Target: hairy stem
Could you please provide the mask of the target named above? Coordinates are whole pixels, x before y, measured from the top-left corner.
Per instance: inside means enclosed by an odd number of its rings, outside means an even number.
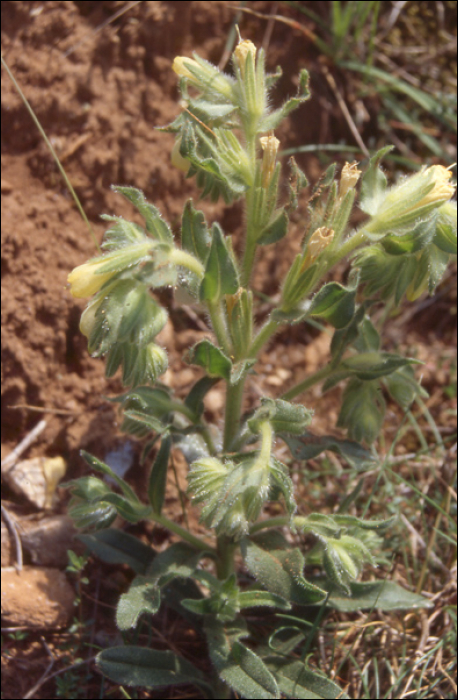
[[[233,385],[227,384],[225,418],[223,450],[230,451],[233,442],[239,432],[241,411],[242,407],[244,386],[246,377],[244,375],[237,384]]]
[[[161,515],[153,512],[149,517],[152,520],[175,534],[199,550],[202,551],[213,552],[214,548],[198,537],[193,535],[176,523]]]
[[[288,401],[294,398],[303,392],[332,375],[336,370],[329,365],[328,365],[314,373],[288,391],[281,395],[281,398]]]

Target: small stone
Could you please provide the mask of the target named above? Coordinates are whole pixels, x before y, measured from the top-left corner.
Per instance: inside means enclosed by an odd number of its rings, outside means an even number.
[[[12,566],[1,570],[1,611],[3,622],[10,626],[47,628],[64,627],[69,623],[73,614],[75,594],[65,575],[57,569],[49,568],[25,567],[18,573]]]

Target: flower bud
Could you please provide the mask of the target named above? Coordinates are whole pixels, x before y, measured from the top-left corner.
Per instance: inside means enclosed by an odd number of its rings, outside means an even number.
[[[102,298],[97,298],[89,303],[85,310],[83,312],[81,316],[79,328],[81,332],[88,340],[95,326],[96,322],[96,314],[104,300],[102,296]]]
[[[98,259],[85,263],[75,268],[68,276],[67,280],[70,285],[70,293],[76,298],[83,298],[92,296],[100,290],[104,283],[112,277],[117,271],[113,271],[104,273],[98,273],[99,269],[107,263],[103,257]]]
[[[180,56],[175,57],[172,66],[173,71],[181,78],[185,78],[191,82],[198,88],[204,91],[209,90],[218,93],[226,98],[231,98],[232,94],[231,78],[224,74],[215,66],[194,54],[197,58],[191,58]]]
[[[190,65],[198,69],[199,67],[198,63],[193,59],[181,56],[177,56],[174,60],[172,66],[173,71],[180,77],[184,77],[191,80],[195,82],[197,79],[189,69],[187,66]]]
[[[174,166],[186,173],[187,173],[191,164],[189,160],[181,155],[180,150],[181,142],[181,138],[178,138],[175,142],[171,154],[171,161]]]
[[[255,64],[256,56],[256,46],[249,40],[243,40],[238,44],[233,53],[233,58],[239,67],[243,79],[244,78],[245,70],[245,66],[248,54],[251,54],[253,61],[253,65]]]
[[[332,228],[324,227],[319,227],[312,235],[307,244],[305,257],[301,269],[304,270],[312,264],[320,254],[332,241],[334,237],[334,231]]]
[[[262,178],[262,186],[267,189],[275,169],[276,161],[276,156],[280,142],[274,135],[272,130],[268,135],[260,138],[260,142],[263,152],[263,156],[261,172]]]
[[[339,189],[339,198],[342,199],[349,190],[354,188],[358,181],[360,177],[362,171],[357,168],[358,163],[355,161],[351,163],[346,162],[342,169],[340,180]]]

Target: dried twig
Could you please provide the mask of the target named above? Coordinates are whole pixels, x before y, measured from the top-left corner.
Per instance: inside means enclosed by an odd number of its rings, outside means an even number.
[[[46,427],[47,423],[46,420],[42,420],[36,425],[14,449],[1,463],[1,467],[2,473],[11,469],[16,463],[22,454],[37,438]]]

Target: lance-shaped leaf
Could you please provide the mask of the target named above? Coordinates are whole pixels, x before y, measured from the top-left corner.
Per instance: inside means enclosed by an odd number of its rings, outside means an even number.
[[[347,694],[343,692],[337,684],[315,671],[313,671],[303,662],[299,660],[291,660],[283,658],[279,656],[269,656],[265,660],[267,666],[276,678],[281,693],[288,698],[305,698],[308,700],[345,700],[349,698]]]
[[[239,286],[237,269],[226,244],[224,235],[219,225],[214,223],[211,230],[212,238],[212,243],[209,255],[206,264],[205,275],[202,281],[200,289],[200,299],[217,303],[226,294],[234,294],[237,290]]]
[[[288,183],[289,191],[289,200],[288,209],[296,209],[298,205],[298,196],[302,190],[308,186],[308,181],[305,175],[298,166],[293,156],[291,156],[288,162],[291,170],[291,175]]]
[[[110,564],[126,564],[132,568],[136,573],[145,574],[148,567],[156,555],[155,551],[148,545],[145,544],[136,537],[118,529],[108,528],[95,533],[78,535],[78,539],[82,541],[89,551],[103,561]]]
[[[187,660],[169,651],[158,651],[133,645],[128,646],[114,647],[101,651],[97,657],[97,666],[104,675],[116,683],[122,685],[151,688],[191,683],[202,689],[207,697],[212,697],[211,687],[207,684],[199,670]]]
[[[241,550],[246,565],[257,581],[263,585],[270,592],[280,596],[290,602],[302,605],[309,605],[324,599],[325,593],[318,587],[307,581],[303,575],[304,559],[302,554],[298,548],[289,548],[281,536],[275,536],[279,533],[268,533],[267,535],[259,536],[255,539],[244,538],[241,543]]]
[[[190,349],[185,358],[186,362],[203,367],[208,375],[213,378],[222,378],[228,380],[230,376],[232,365],[231,360],[217,347],[210,341],[205,339],[196,344]]]
[[[309,86],[309,72],[305,69],[300,70],[298,92],[296,97],[288,99],[281,108],[274,111],[263,119],[259,125],[258,132],[263,133],[276,128],[285,117],[302,103],[309,99],[310,95]]]
[[[397,370],[388,376],[384,378],[383,382],[386,386],[392,398],[406,411],[417,396],[427,398],[428,394],[415,379],[413,367],[409,366],[405,366]]]
[[[131,584],[128,592],[122,594],[118,602],[116,613],[116,621],[117,625],[120,630],[127,630],[135,627],[141,614],[146,613],[152,615],[156,613],[160,606],[161,598],[160,589],[156,581],[152,581],[150,577],[141,575],[137,575]]]
[[[106,230],[101,247],[105,251],[115,251],[135,243],[145,242],[147,239],[144,229],[138,224],[126,220],[122,217],[102,214],[100,218],[106,221],[112,222],[112,225]]]
[[[361,189],[359,207],[366,213],[373,216],[377,211],[379,206],[383,200],[386,188],[387,182],[385,175],[379,166],[382,158],[394,148],[393,146],[388,146],[381,149],[370,159],[368,167],[361,180]]]
[[[262,231],[257,241],[258,244],[263,245],[274,243],[282,239],[287,234],[289,219],[284,207],[275,212],[269,222]]]
[[[231,625],[224,625],[220,622],[214,620],[208,622],[205,627],[206,636],[211,659],[218,672],[219,676],[235,691],[243,697],[251,700],[264,699],[269,700],[281,697],[274,677],[267,668],[262,660],[254,652],[239,641],[240,637],[248,636],[246,630],[235,623]]]
[[[156,238],[161,241],[167,243],[173,243],[173,235],[168,225],[163,219],[158,209],[147,201],[141,191],[133,187],[117,186],[111,186],[114,191],[121,194],[135,206],[145,220],[146,228],[152,237]]]
[[[207,553],[202,550],[198,551],[192,546],[184,542],[179,542],[173,544],[165,550],[156,555],[148,567],[147,573],[152,579],[156,579],[161,587],[166,585],[176,578],[186,578],[193,575],[200,560]]]
[[[400,368],[412,364],[423,364],[413,358],[406,358],[396,354],[382,352],[370,351],[350,357],[342,361],[340,366],[359,379],[370,381],[390,374]]]
[[[406,254],[412,254],[420,250],[429,244],[433,239],[436,230],[437,212],[432,212],[428,218],[417,223],[412,230],[401,235],[390,234],[386,236],[381,240],[380,245],[391,255],[397,256]]]
[[[122,595],[119,601],[117,609],[117,623],[119,628],[123,630],[135,627],[141,614],[145,613],[154,614],[159,609],[161,601],[161,588],[167,585],[176,578],[189,578],[193,574],[202,555],[203,551],[197,551],[187,543],[176,543],[150,560],[145,573],[137,576],[133,581],[128,592]]]
[[[306,460],[313,459],[323,452],[328,450],[337,453],[342,457],[353,467],[359,471],[363,471],[374,467],[377,462],[377,456],[373,453],[356,442],[348,440],[342,440],[330,435],[319,436],[309,431],[305,431],[302,435],[297,437],[289,436],[281,436],[288,446],[292,454],[295,459]]]
[[[197,257],[202,263],[206,262],[209,254],[211,243],[211,236],[206,223],[205,217],[203,212],[195,209],[191,199],[186,202],[182,220],[182,234],[181,241],[183,249]]]
[[[354,284],[348,286],[347,288],[336,282],[331,282],[324,285],[314,297],[309,308],[309,315],[318,317],[326,320],[337,329],[345,328],[352,321],[355,311],[355,299],[358,280],[356,279]]]
[[[337,426],[347,428],[349,437],[359,442],[365,439],[369,445],[375,440],[381,428],[385,412],[385,404],[378,381],[362,381],[358,379],[351,379],[344,391]]]
[[[226,297],[226,304],[229,320],[229,326],[234,348],[234,354],[237,359],[241,357],[246,357],[252,341],[253,323],[253,292],[240,288],[235,295]]]
[[[160,514],[161,512],[165,496],[167,474],[171,445],[171,440],[170,436],[164,436],[161,443],[161,446],[157,454],[150,473],[148,484],[148,497],[155,513]]]
[[[446,253],[456,255],[457,253],[457,205],[456,201],[445,202],[437,211],[436,230],[433,241],[438,248]]]
[[[337,538],[331,537],[323,538],[323,565],[328,578],[337,586],[350,595],[350,583],[355,580],[361,571],[362,567],[365,562],[375,565],[375,561],[371,552],[360,539],[345,534]]]
[[[369,582],[353,582],[349,583],[350,596],[344,594],[329,582],[320,579],[320,585],[331,592],[327,602],[330,607],[343,612],[353,612],[361,610],[374,609],[386,611],[432,608],[433,603],[420,595],[410,592],[392,581],[380,580]]]
[[[197,420],[203,412],[204,408],[203,399],[210,389],[219,381],[219,377],[214,377],[204,376],[194,384],[194,385],[187,396],[184,403],[194,414]]]

